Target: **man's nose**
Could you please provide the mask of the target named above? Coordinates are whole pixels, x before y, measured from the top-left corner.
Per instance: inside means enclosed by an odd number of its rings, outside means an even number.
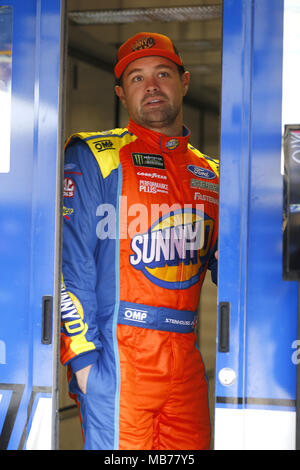
[[[151,93],[159,90],[159,86],[156,80],[156,79],[151,77],[151,78],[148,79],[146,83],[146,91],[147,93]]]

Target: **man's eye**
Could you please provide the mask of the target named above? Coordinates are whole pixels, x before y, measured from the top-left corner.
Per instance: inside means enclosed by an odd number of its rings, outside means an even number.
[[[133,77],[132,81],[135,82],[141,81],[142,80],[142,76],[136,76],[134,77]]]
[[[159,73],[159,77],[167,77],[168,76],[168,72],[167,71],[163,71]]]

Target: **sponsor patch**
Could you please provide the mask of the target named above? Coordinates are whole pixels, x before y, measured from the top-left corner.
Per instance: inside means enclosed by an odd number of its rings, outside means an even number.
[[[72,198],[74,197],[75,189],[75,185],[73,180],[69,177],[65,177],[64,180],[64,197],[68,198]]]
[[[142,192],[150,193],[154,194],[159,193],[163,193],[168,194],[168,184],[154,181],[139,180],[139,191]]]
[[[163,156],[155,154],[133,153],[132,154],[133,164],[136,166],[146,167],[148,168],[165,169],[165,166]]]
[[[63,216],[67,219],[69,220],[69,215],[73,214],[74,210],[73,208],[68,208],[64,206],[63,207]]]
[[[145,172],[139,171],[141,172],[137,172],[138,177],[139,176],[142,176],[152,178],[162,179],[166,180],[167,178],[167,176],[165,175],[161,175],[155,172],[151,173],[147,172]]]
[[[145,37],[137,40],[132,46],[132,50],[133,52],[138,50],[151,48],[152,47],[155,45],[155,41],[154,38],[150,37]]]
[[[64,169],[67,171],[69,171],[77,169],[77,165],[73,163],[69,163],[64,165]]]
[[[106,150],[113,149],[114,149],[113,144],[114,143],[110,140],[100,140],[92,143],[97,151],[98,152],[102,152]]]
[[[205,179],[215,179],[216,177],[215,173],[212,171],[208,169],[201,167],[200,167],[193,165],[188,165],[187,168],[194,176]]]
[[[219,192],[219,188],[218,184],[216,184],[209,182],[200,180],[192,179],[191,180],[190,186],[193,188],[200,188],[212,191],[217,193]]]
[[[197,323],[197,316],[195,316],[193,320],[180,320],[173,318],[167,318],[165,319],[165,323],[170,323],[175,325],[186,326],[190,326],[194,329]]]
[[[194,200],[198,200],[202,201],[207,202],[218,205],[219,203],[218,199],[215,198],[208,195],[205,195],[199,192],[195,192],[194,196]]]
[[[178,139],[174,139],[176,138],[170,140],[166,143],[166,147],[170,150],[173,150],[177,148],[179,144],[179,143]]]
[[[129,308],[126,308],[123,315],[125,320],[130,321],[142,323],[146,323],[147,319],[147,313],[149,313],[145,310]]]
[[[74,336],[78,335],[85,334],[87,330],[87,326],[83,320],[83,309],[81,304],[77,297],[72,293],[67,291],[64,285],[62,283],[61,290],[61,317],[63,324],[63,329],[64,333],[68,336]]]
[[[167,308],[150,306],[149,305],[137,304],[121,301],[118,316],[118,323],[128,325],[165,331],[170,331],[188,333],[193,331],[197,323],[197,313],[190,311],[175,310]]]
[[[207,216],[204,212],[192,209],[186,209],[173,211],[163,216],[153,224],[146,233],[134,235],[131,242],[132,255],[129,256],[129,261],[132,267],[140,271],[153,283],[161,287],[169,289],[186,289],[198,282],[207,262],[210,252],[210,244],[214,226],[213,220]],[[180,279],[177,277],[180,271]]]

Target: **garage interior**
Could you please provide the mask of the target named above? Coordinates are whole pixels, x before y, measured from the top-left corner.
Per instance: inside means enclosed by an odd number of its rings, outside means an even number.
[[[207,155],[219,159],[220,149],[220,114],[222,47],[222,0],[189,0],[188,5],[182,0],[164,0],[163,6],[160,0],[150,0],[141,9],[139,0],[111,0],[107,2],[96,0],[68,0],[67,22],[67,44],[64,135],[66,140],[73,133],[81,131],[102,131],[117,127],[126,127],[129,118],[114,93],[114,81],[113,69],[117,50],[120,44],[137,32],[148,31],[166,34],[172,39],[180,53],[186,68],[191,74],[190,88],[184,102],[184,123],[191,131],[191,144]],[[217,288],[211,281],[209,272],[203,286],[199,310],[198,335],[200,350],[204,360],[210,393],[210,411],[213,432],[214,400],[217,299]],[[67,391],[66,368],[60,367],[59,436],[59,450],[80,450],[83,446],[80,422],[77,410]],[[211,447],[213,447],[213,433]]]

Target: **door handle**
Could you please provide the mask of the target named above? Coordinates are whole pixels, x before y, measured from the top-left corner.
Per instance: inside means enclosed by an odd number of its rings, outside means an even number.
[[[218,347],[218,351],[221,352],[229,352],[230,342],[230,303],[228,302],[220,302],[219,305],[219,324]]]
[[[50,345],[52,342],[52,320],[53,304],[53,300],[52,296],[43,296],[42,301],[42,336],[41,340],[42,344],[45,344]]]

